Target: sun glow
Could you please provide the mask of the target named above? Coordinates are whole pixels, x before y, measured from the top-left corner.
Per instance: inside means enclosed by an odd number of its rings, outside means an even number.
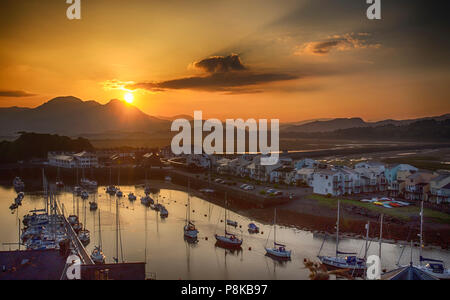
[[[128,103],[130,104],[133,103],[134,97],[135,96],[131,93],[126,93],[124,96],[124,100]]]

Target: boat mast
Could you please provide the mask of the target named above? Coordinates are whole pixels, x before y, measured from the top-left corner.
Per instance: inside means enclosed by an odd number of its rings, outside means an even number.
[[[420,221],[420,241],[419,258],[419,262],[421,266],[422,264],[422,259],[421,261],[422,256],[423,240],[423,214],[424,216],[423,209],[423,200],[421,203]]]
[[[336,257],[338,257],[338,252],[339,252],[338,248],[339,242],[339,231],[340,215],[340,201],[338,198],[338,206],[337,215],[336,232]]]
[[[99,211],[98,217],[99,223],[99,248],[101,251],[102,247],[102,243],[101,232],[101,225],[100,212],[100,208]]]
[[[276,207],[274,210],[274,247],[276,243],[276,215],[277,217],[276,211]]]
[[[225,226],[224,225],[225,229],[225,234],[226,236],[227,230],[226,232],[227,226],[227,193],[225,193],[225,222],[224,220]]]
[[[382,240],[383,228],[383,224],[384,214],[381,214],[380,219],[380,228],[379,245],[379,256],[381,262],[382,252]]]
[[[187,199],[188,203],[186,204],[188,205],[187,208],[187,212],[186,223],[189,224],[190,220],[190,194],[189,196],[190,190],[190,181],[188,178],[188,188]]]
[[[116,263],[120,262],[119,261],[119,199],[117,196],[116,203]]]
[[[368,248],[369,233],[370,225],[370,221],[368,221],[366,225],[366,236],[365,251],[364,260],[367,260]]]

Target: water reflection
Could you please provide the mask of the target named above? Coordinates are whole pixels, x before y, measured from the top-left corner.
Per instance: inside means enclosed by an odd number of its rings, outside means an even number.
[[[68,188],[60,192],[57,196],[67,215],[75,213],[91,232],[91,243],[86,247],[89,254],[98,243],[100,227],[103,249],[107,263],[112,263],[115,256],[128,262],[139,261],[147,261],[146,270],[148,274],[155,273],[157,279],[282,279],[308,279],[309,271],[304,268],[303,263],[304,257],[316,261],[316,257],[323,241],[323,237],[314,235],[310,232],[287,227],[277,227],[277,238],[283,241],[292,252],[291,261],[280,261],[267,256],[264,248],[270,238],[272,224],[264,224],[248,218],[239,213],[230,212],[230,218],[240,224],[236,229],[228,228],[244,240],[241,249],[225,249],[216,245],[215,233],[223,234],[224,209],[195,196],[191,196],[191,217],[199,232],[197,240],[192,241],[185,238],[183,229],[186,218],[187,193],[183,191],[161,188],[150,196],[165,206],[169,212],[168,219],[161,219],[157,212],[143,205],[138,201],[129,201],[127,197],[119,198],[106,194],[105,187],[99,187],[96,196],[98,211],[87,211],[84,216],[84,208],[95,196],[91,194],[88,200],[83,200],[79,197],[74,197]],[[19,221],[29,210],[43,208],[44,202],[42,193],[26,194],[22,205],[12,215],[8,208],[16,193],[10,188],[0,187],[0,241],[5,244],[2,250],[16,249],[19,236]],[[383,255],[382,264],[384,269],[393,269],[403,251],[400,264],[408,264],[410,255],[408,250],[399,245],[383,244]],[[344,238],[340,243],[342,251],[364,250],[364,241]],[[428,256],[442,259],[450,266],[450,256],[448,251],[433,249],[427,249],[423,252]],[[125,196],[131,191],[139,198],[144,195],[143,187],[120,186]],[[334,240],[328,237],[320,254],[333,255],[335,248]],[[117,251],[117,243],[116,204],[119,211],[120,234],[119,239],[119,251]],[[250,234],[246,229],[249,223],[255,223],[260,229],[260,233]],[[378,243],[372,242],[368,254],[378,254]],[[418,249],[413,252],[415,261],[418,261]],[[98,213],[102,215],[99,227]]]

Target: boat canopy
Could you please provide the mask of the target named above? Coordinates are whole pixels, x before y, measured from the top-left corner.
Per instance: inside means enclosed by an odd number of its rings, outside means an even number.
[[[443,261],[441,260],[437,260],[433,259],[425,258],[421,256],[420,257],[420,261],[425,261],[432,262],[443,263]]]
[[[346,255],[356,255],[356,253],[346,252],[337,251],[337,254]]]
[[[281,247],[286,247],[286,245],[281,244],[274,242],[274,245]]]

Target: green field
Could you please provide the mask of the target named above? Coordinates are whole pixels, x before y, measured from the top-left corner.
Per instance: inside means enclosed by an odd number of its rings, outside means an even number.
[[[339,198],[340,202],[344,204],[360,207],[367,209],[374,212],[380,213],[396,218],[406,221],[410,220],[412,216],[413,217],[419,217],[420,208],[416,206],[411,206],[396,208],[391,208],[391,209],[378,206],[373,204],[345,198]],[[436,222],[441,223],[450,224],[450,215],[443,212],[425,208],[424,213],[425,218],[429,219]],[[325,196],[317,195],[312,195],[308,197],[313,200],[316,200],[319,205],[330,207],[336,207],[338,198],[329,198]]]

